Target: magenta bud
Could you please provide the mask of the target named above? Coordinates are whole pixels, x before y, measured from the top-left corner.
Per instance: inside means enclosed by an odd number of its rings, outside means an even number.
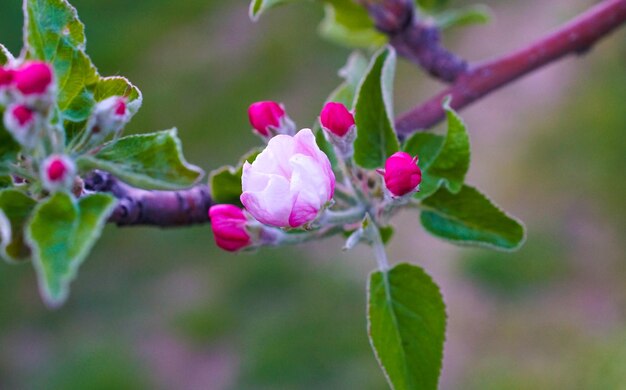
[[[409,154],[405,152],[398,152],[390,156],[386,161],[384,171],[378,171],[383,175],[386,188],[393,196],[400,197],[416,191],[421,182],[422,174],[420,169],[417,164],[417,156],[413,157]]]
[[[26,96],[31,95],[41,95],[46,93],[52,85],[53,79],[53,71],[51,65],[44,62],[35,61],[37,62],[28,62],[18,69],[14,71],[13,82],[17,90]]]
[[[287,133],[290,131],[281,131],[282,128],[289,124],[290,120],[287,116],[283,106],[277,102],[271,101],[263,101],[254,103],[249,107],[248,112],[249,119],[253,129],[263,137],[271,137],[277,133]]]
[[[329,102],[325,105],[320,114],[320,123],[324,129],[339,137],[344,137],[355,125],[355,120],[353,115],[346,107],[346,106],[340,103]]]
[[[211,207],[209,211],[209,217],[211,221],[212,228],[217,246],[227,251],[234,252],[251,245],[251,240],[250,236],[246,230],[247,219],[242,210],[236,206],[228,204],[219,204]]]
[[[74,181],[74,178],[76,174],[76,168],[74,162],[68,157],[64,155],[52,155],[45,159],[41,167],[41,175],[44,186],[47,190],[54,191],[60,189],[70,189]]]
[[[131,119],[131,115],[128,109],[127,100],[125,97],[117,96],[112,96],[96,104],[92,113],[89,119],[87,127],[89,130],[90,141],[88,145],[93,146],[101,142],[111,134],[118,134]]]
[[[34,121],[35,113],[31,109],[24,105],[17,105],[12,107],[9,111],[12,116],[18,125],[22,127],[26,126],[30,124]]]
[[[7,87],[13,83],[14,73],[15,72],[11,69],[0,66],[0,89]]]
[[[37,127],[37,113],[27,105],[20,104],[16,104],[8,107],[4,113],[3,121],[6,129],[11,133],[15,140],[25,147],[28,148],[33,148],[39,139],[36,129]]]

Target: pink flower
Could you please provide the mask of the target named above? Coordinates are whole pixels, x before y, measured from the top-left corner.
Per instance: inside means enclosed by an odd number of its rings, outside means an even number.
[[[91,139],[90,144],[96,144],[102,141],[109,135],[113,133],[120,133],[123,128],[131,120],[131,115],[127,107],[127,98],[119,96],[113,96],[97,103],[88,121],[88,128],[91,134]]]
[[[0,89],[7,87],[13,82],[14,72],[13,70],[0,66]]]
[[[310,129],[303,129],[294,136],[279,135],[271,139],[265,149],[252,164],[246,162],[243,168],[241,201],[249,212],[259,221],[267,225],[279,227],[299,227],[316,219],[319,212],[332,198],[334,193],[335,179],[328,157],[320,150]]]
[[[355,121],[354,117],[343,104],[331,102],[325,105],[320,114],[320,120],[322,127],[326,130],[339,137],[344,137],[355,125]]]
[[[393,196],[400,197],[410,193],[416,190],[421,182],[422,173],[420,169],[417,165],[418,157],[413,157],[405,152],[398,152],[390,156],[386,161],[384,171],[380,171],[384,176],[384,180],[386,188]]]
[[[212,206],[209,211],[209,215],[216,244],[224,250],[234,252],[251,245],[251,240],[249,235],[245,228],[247,220],[241,209],[233,205],[225,204]]]
[[[68,157],[64,155],[51,155],[43,161],[41,168],[41,176],[44,187],[50,191],[54,191],[62,189],[70,189],[73,184],[76,173],[76,167],[73,161]]]
[[[282,105],[273,101],[260,101],[252,104],[248,110],[248,114],[250,122],[254,129],[263,137],[270,137],[277,134],[292,134],[295,127],[287,115]]]
[[[41,95],[46,93],[52,85],[53,77],[52,67],[48,64],[40,61],[26,63],[20,68],[14,71],[13,82],[17,90],[18,90],[24,95]]]

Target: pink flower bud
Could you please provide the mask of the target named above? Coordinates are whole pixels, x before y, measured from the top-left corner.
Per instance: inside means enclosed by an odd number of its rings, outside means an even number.
[[[52,67],[48,64],[44,62],[30,62],[25,64],[20,68],[14,71],[13,81],[17,90],[18,90],[24,95],[41,95],[46,93],[52,85],[53,75]]]
[[[233,205],[225,204],[212,206],[209,211],[209,215],[216,244],[224,250],[234,252],[246,247],[251,244],[250,236],[245,228],[247,220],[241,209]]]
[[[26,105],[20,104],[16,104],[8,107],[4,113],[4,123],[5,127],[12,135],[17,142],[27,148],[33,148],[38,140],[38,135],[36,131],[37,124],[36,121],[36,112]]]
[[[271,139],[264,151],[260,153],[252,164],[246,162],[243,167],[241,200],[248,211],[259,221],[267,225],[279,227],[299,227],[315,220],[322,209],[333,198],[335,179],[328,157],[320,150],[310,129],[303,129],[294,136],[278,135]]]
[[[354,127],[355,123],[354,117],[343,104],[339,103],[329,102],[323,108],[320,115],[320,121],[323,128],[333,134],[339,137],[343,137]]]
[[[254,103],[249,107],[248,114],[250,122],[254,129],[263,137],[271,137],[276,134],[288,134],[293,133],[293,125],[287,115],[282,105],[273,101],[263,101]]]
[[[14,71],[10,69],[0,66],[0,89],[8,87],[13,81],[14,73]]]
[[[119,133],[129,121],[131,116],[127,106],[127,102],[126,97],[114,96],[106,99],[100,102],[96,105],[88,122],[88,128],[91,136],[90,145],[98,144],[102,141],[109,135],[113,133]]]
[[[41,168],[41,175],[44,187],[50,191],[53,191],[61,189],[70,189],[74,181],[76,173],[76,168],[74,162],[68,157],[64,155],[52,155],[45,159]]]
[[[385,170],[378,172],[383,174],[386,188],[394,197],[400,197],[416,191],[421,181],[421,171],[417,164],[418,157],[413,157],[405,152],[398,152],[387,158],[385,165]]]

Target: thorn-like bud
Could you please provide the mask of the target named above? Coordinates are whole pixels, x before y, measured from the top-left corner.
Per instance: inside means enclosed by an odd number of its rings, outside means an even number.
[[[60,190],[71,190],[73,186],[76,173],[76,167],[73,161],[68,156],[62,155],[51,155],[43,161],[41,168],[41,176],[44,188],[52,192]]]
[[[212,229],[217,246],[227,251],[234,252],[242,249],[251,245],[251,239],[249,234],[246,229],[247,219],[243,212],[243,210],[236,206],[228,204],[213,205],[209,210],[209,217],[211,221]]]
[[[97,103],[89,119],[87,127],[89,133],[91,145],[98,144],[111,134],[118,135],[129,121],[131,116],[127,106],[127,101],[126,97],[114,96]]]
[[[295,134],[295,125],[287,115],[283,105],[273,101],[262,101],[254,103],[249,107],[248,112],[250,123],[256,132],[265,139],[269,139],[278,134],[284,134],[291,135]]]
[[[15,104],[10,106],[5,110],[3,119],[5,128],[10,132],[16,141],[26,148],[31,149],[35,146],[38,141],[39,136],[37,133],[37,114],[34,110],[27,106],[22,104]]]
[[[336,147],[336,150],[340,157],[346,159],[352,157],[354,148],[353,144],[356,138],[356,128],[354,115],[341,103],[330,102],[325,104],[320,114],[320,122],[321,126],[324,130],[328,140]]]
[[[394,198],[402,197],[418,191],[422,176],[421,169],[417,166],[418,157],[413,157],[409,154],[405,152],[398,152],[387,158],[384,170],[378,170],[377,172],[383,175],[384,179],[385,187],[390,195]]]
[[[33,62],[28,62],[24,64],[19,68],[14,71],[13,80],[15,87],[23,96],[39,96],[47,94],[50,90],[53,84],[53,71],[51,65],[44,62],[37,61]]]

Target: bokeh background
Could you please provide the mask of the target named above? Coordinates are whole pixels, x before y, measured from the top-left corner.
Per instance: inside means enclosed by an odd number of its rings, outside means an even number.
[[[626,104],[626,29],[595,46],[590,55],[560,61],[485,99],[463,113],[472,134],[473,158],[469,179],[510,212],[527,222],[529,237],[524,249],[512,254],[454,247],[429,236],[420,227],[417,212],[405,212],[397,221],[398,231],[389,248],[391,259],[421,264],[440,284],[448,306],[449,322],[441,389],[626,389]],[[208,226],[176,230],[109,227],[80,271],[67,304],[56,312],[45,309],[38,296],[32,267],[0,264],[0,389],[386,389],[367,340],[365,318],[365,280],[376,264],[366,248],[343,254],[339,238],[287,250],[264,250],[252,255],[230,255],[216,249]],[[310,3],[281,8],[254,24],[247,19],[247,0],[72,0],[87,27],[88,51],[103,75],[125,74],[144,91],[145,104],[128,131],[145,132],[178,126],[188,160],[209,170],[234,161],[258,141],[250,132],[245,110],[253,100],[272,99],[285,102],[292,117],[303,127],[312,124],[326,96],[339,81],[336,73],[350,51],[319,39],[316,32],[322,9]],[[496,17],[491,24],[447,33],[446,42],[469,60],[481,60],[523,45],[590,6],[594,1],[490,1]],[[396,108],[402,111],[442,87],[408,64],[401,62],[397,79]],[[0,40],[16,53],[20,47],[22,21],[19,0],[3,0],[0,12]]]

